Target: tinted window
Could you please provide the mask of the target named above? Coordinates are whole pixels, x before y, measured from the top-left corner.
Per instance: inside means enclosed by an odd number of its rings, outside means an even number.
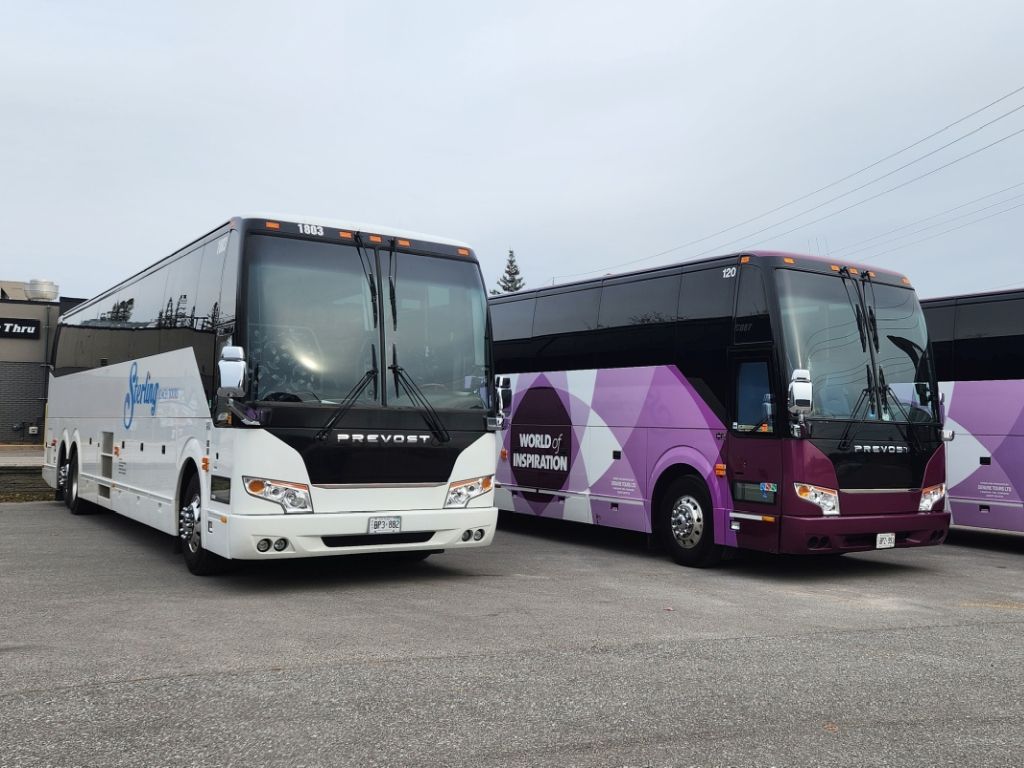
[[[599,287],[539,297],[534,319],[533,336],[541,336],[591,330],[596,329],[601,294]]]
[[[598,322],[599,327],[606,328],[664,323],[674,321],[678,299],[680,280],[678,275],[615,283],[605,283],[602,294]]]
[[[1024,378],[1024,299],[959,304],[956,308],[953,379],[958,380],[1000,380]]]
[[[773,432],[773,424],[772,401],[768,365],[766,361],[740,362],[737,373],[736,419],[734,423],[734,429],[744,431]]]
[[[678,366],[703,399],[722,421],[728,423],[725,404],[731,400],[727,353],[732,337],[732,312],[733,292],[737,281],[735,277],[722,277],[729,274],[720,267],[683,274],[679,309],[680,321],[677,327]]]
[[[956,339],[1024,335],[1024,299],[1007,300],[957,305],[955,327]]]
[[[732,270],[731,277],[723,276],[731,273],[721,268],[683,273],[682,286],[678,311],[681,320],[688,321],[712,318],[727,318],[732,316],[733,306],[733,293],[736,283],[736,272]]]
[[[167,268],[168,274],[165,296],[163,320],[164,327],[182,327],[191,326],[195,317],[196,295],[202,258],[202,248],[197,248],[172,262]]]
[[[221,284],[219,312],[219,325],[234,323],[236,309],[236,300],[239,278],[239,255],[240,245],[236,231],[230,231],[228,238]]]
[[[515,339],[529,339],[532,333],[535,304],[535,299],[529,299],[491,304],[492,327],[494,340],[499,341]]]
[[[206,244],[202,251],[202,259],[196,296],[196,308],[197,324],[202,328],[215,327],[220,313],[220,302],[221,284],[229,236],[225,235]]]
[[[923,306],[925,316],[932,349],[937,379],[941,381],[950,381],[954,379],[953,367],[954,323],[955,308],[952,304],[948,306]]]
[[[762,273],[758,267],[747,265],[740,268],[740,278],[736,309],[736,319],[734,327],[734,338],[736,343],[749,343],[771,341],[771,332],[766,295]]]

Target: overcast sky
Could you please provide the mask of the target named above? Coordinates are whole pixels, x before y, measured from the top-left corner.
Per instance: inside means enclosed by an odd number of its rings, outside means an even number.
[[[924,297],[1024,284],[1021,248],[1024,202],[1024,132],[886,195],[785,235],[785,231],[908,181],[1024,128],[1024,108],[874,184],[869,182],[1024,104],[1024,90],[860,175],[756,221],[632,266],[622,266],[726,229],[856,172],[1023,86],[1024,5],[1019,0],[964,2],[529,2],[125,3],[17,1],[6,4],[0,59],[0,279],[53,278],[66,296],[91,296],[238,213],[271,210],[378,223],[466,240],[475,247],[492,286],[513,247],[528,286],[658,264],[753,246],[825,254],[906,272]],[[801,216],[802,212],[863,184],[869,186]],[[860,246],[852,245],[900,227],[907,228]],[[952,213],[915,223],[977,199]]]

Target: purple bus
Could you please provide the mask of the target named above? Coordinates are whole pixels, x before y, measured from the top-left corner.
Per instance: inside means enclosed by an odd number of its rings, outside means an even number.
[[[497,297],[491,300],[495,358],[507,415],[498,465],[498,508],[514,512],[652,533],[678,563],[693,566],[713,565],[728,546],[779,553],[837,553],[939,544],[948,533],[949,515],[944,509],[944,451],[937,390],[924,317],[914,290],[902,275],[791,254],[760,252],[733,255]]]
[[[1024,506],[1021,495],[1024,485],[1024,309],[1024,291],[1016,290],[927,300],[922,303],[933,344],[937,377],[945,400],[946,426],[954,430],[957,438],[947,447],[947,472],[950,509],[954,525],[1024,533]]]

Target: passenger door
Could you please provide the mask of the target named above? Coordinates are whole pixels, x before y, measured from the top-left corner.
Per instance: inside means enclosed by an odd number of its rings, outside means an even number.
[[[779,397],[771,385],[777,379],[768,353],[733,353],[730,357],[732,389],[731,417],[726,450],[726,467],[733,498],[733,505],[729,522],[740,547],[772,552],[778,552],[781,503],[782,469],[781,441],[779,431],[783,422],[778,411]]]

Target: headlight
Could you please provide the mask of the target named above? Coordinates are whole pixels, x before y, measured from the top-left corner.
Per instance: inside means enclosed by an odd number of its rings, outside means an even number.
[[[923,489],[919,505],[919,511],[924,512],[932,511],[935,505],[944,498],[946,491],[944,484],[939,484]]]
[[[839,510],[838,491],[818,486],[801,483],[795,483],[794,486],[797,496],[804,500],[814,504],[819,507],[824,515],[839,515]]]
[[[454,482],[449,485],[445,507],[466,507],[469,501],[490,491],[493,485],[493,476],[485,476],[468,480]]]
[[[313,511],[310,492],[308,485],[260,478],[243,477],[243,483],[246,490],[252,496],[280,504],[285,513],[309,513]]]

